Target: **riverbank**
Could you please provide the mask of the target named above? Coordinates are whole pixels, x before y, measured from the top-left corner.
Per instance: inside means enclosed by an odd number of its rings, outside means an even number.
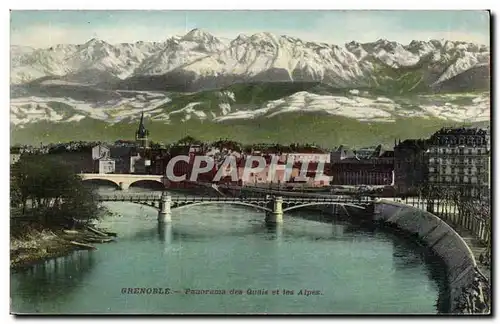
[[[24,268],[52,258],[64,256],[80,248],[72,244],[67,240],[62,238],[51,230],[45,230],[41,231],[33,230],[23,239],[11,239],[10,246],[10,267],[15,270]]]
[[[88,249],[95,249],[94,243],[101,243],[110,242],[114,240],[105,233],[99,234],[99,230],[96,230],[91,227],[83,228],[76,230],[67,230],[63,228],[45,228],[41,225],[35,222],[22,224],[25,228],[22,234],[15,237],[11,235],[10,244],[10,267],[14,270],[19,270],[50,259],[65,256],[77,250]]]

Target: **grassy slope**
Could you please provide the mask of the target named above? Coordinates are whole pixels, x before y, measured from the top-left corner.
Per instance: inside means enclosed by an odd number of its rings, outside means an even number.
[[[245,109],[259,108],[268,101],[280,99],[301,91],[324,95],[353,96],[349,92],[352,88],[336,88],[328,85],[315,82],[291,82],[287,83],[279,82],[264,82],[258,83],[234,84],[223,89],[202,91],[194,93],[172,93],[168,96],[173,100],[159,107],[168,112],[184,108],[190,103],[197,102],[202,104],[197,106],[196,110],[220,112],[219,104],[224,103],[249,105]],[[385,96],[402,103],[407,102],[411,105],[427,101],[432,102],[432,96],[426,100],[418,96],[427,92],[428,88],[424,81],[424,76],[422,70],[417,68],[409,68],[402,70],[394,69],[386,66],[378,65],[384,71],[379,73],[381,77],[371,80],[373,88],[358,88],[368,92],[367,97]],[[226,96],[220,96],[223,91],[233,92],[235,98],[234,102]],[[446,101],[459,104],[458,100],[447,98]],[[475,93],[479,95],[485,91],[476,90],[468,93]],[[464,104],[470,104],[472,99],[467,97]],[[467,93],[458,93],[458,97]]]
[[[279,82],[266,82],[264,83],[256,83],[234,84],[228,87],[217,90],[210,90],[187,94],[183,93],[172,93],[170,96],[172,101],[160,107],[169,112],[183,108],[190,103],[197,102],[202,102],[196,110],[211,111],[220,111],[219,103],[243,104],[247,104],[251,106],[255,106],[263,104],[271,100],[276,100],[293,94],[302,91],[306,91],[314,93],[331,94],[335,93],[342,94],[347,93],[348,89],[338,89],[316,82],[293,82],[289,83]],[[226,96],[221,96],[220,93],[225,91],[232,92],[235,98],[235,103]]]
[[[387,65],[379,60],[373,60],[373,62],[375,69],[373,76],[369,83],[369,87],[373,92],[390,96],[420,93],[424,93],[429,91],[429,87],[426,81],[427,77],[426,74],[427,68],[424,67],[428,62],[428,58],[423,58],[415,66],[394,68]]]
[[[395,138],[417,138],[427,136],[439,128],[451,124],[442,120],[417,118],[399,120],[395,123],[371,123],[361,122],[345,117],[317,114],[284,114],[268,119],[227,121],[223,123],[201,122],[194,119],[182,124],[174,119],[170,125],[159,121],[147,123],[154,141],[171,142],[188,135],[204,140],[215,140],[221,138],[229,138],[246,143],[263,142],[277,142],[281,143],[298,142],[314,142],[329,147],[340,144],[355,145],[366,145],[380,143],[391,144]],[[307,91],[312,93],[346,95],[350,89],[340,89],[313,82],[296,82],[292,83],[267,83],[235,84],[220,90],[203,91],[189,94],[177,93],[170,94],[172,101],[162,107],[167,111],[179,110],[192,102],[202,102],[203,111],[216,111],[220,114],[219,103],[230,102],[228,98],[220,95],[221,90],[235,93],[236,104],[249,104],[245,109],[252,109],[253,105],[257,107],[270,100],[276,100],[300,91]],[[11,143],[33,143],[75,140],[102,140],[113,141],[117,139],[132,139],[137,126],[136,120],[132,123],[124,122],[112,125],[96,120],[85,119],[79,122],[65,123],[53,123],[41,122],[21,128],[13,127]],[[387,92],[397,92],[398,101],[405,109],[415,109],[419,104],[428,100],[432,102],[432,97],[428,99],[416,98],[407,91],[402,96],[396,86],[413,88],[416,92],[419,86],[415,84],[420,72],[418,68],[413,70],[409,69],[402,74],[399,84],[385,83]],[[68,117],[68,108],[65,104],[50,102],[49,106]],[[473,98],[449,99],[445,101],[453,102],[457,100],[468,104]],[[387,68],[384,73],[391,74],[397,72]]]

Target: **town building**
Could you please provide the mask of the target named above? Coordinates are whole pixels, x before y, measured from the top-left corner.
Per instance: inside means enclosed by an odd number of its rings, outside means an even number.
[[[330,160],[331,163],[335,163],[347,158],[354,158],[356,155],[353,151],[349,149],[344,145],[340,145],[337,149],[333,150],[330,154],[331,157]]]
[[[490,138],[489,129],[466,127],[460,128],[444,128],[433,134],[429,140],[429,147],[426,155],[428,163],[428,181],[430,185],[436,187],[437,190],[444,191],[451,189],[458,190],[463,195],[477,199],[489,199],[489,182]]]
[[[110,156],[115,162],[115,173],[125,174],[130,172],[130,157],[135,149],[136,148],[129,145],[118,145],[116,144],[110,147]]]
[[[135,153],[137,154],[130,156],[130,168],[129,173],[142,174],[149,174],[149,169],[151,165],[151,160],[147,157],[143,155],[142,155],[138,152]]]
[[[383,151],[381,145],[379,146],[372,148],[355,151],[341,146],[331,154],[331,161],[328,173],[332,177],[330,185],[392,185],[394,174],[394,151]]]
[[[298,152],[300,153],[292,153],[282,154],[285,158],[285,160],[290,158],[294,158],[294,162],[305,163],[307,162],[312,163],[320,163],[318,162],[330,163],[331,159],[331,154],[329,153],[302,153]]]
[[[91,150],[92,154],[93,166],[93,173],[115,173],[115,161],[111,157],[111,151],[109,146],[102,144],[94,145]]]
[[[115,173],[115,160],[108,158],[102,158],[98,160],[97,161],[97,172],[101,174],[110,173]]]
[[[401,142],[395,143],[394,150],[394,185],[396,193],[404,195],[418,195],[421,191],[423,187],[427,182],[427,170],[426,152],[429,146],[429,141],[426,139],[408,139]]]
[[[92,159],[94,160],[98,160],[103,158],[105,159],[109,159],[111,155],[110,154],[110,148],[106,145],[100,144],[93,147],[92,148]]]

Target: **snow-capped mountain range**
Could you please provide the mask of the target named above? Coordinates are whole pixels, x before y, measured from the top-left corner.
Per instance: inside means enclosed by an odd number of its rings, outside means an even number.
[[[318,81],[341,87],[371,87],[392,76],[393,71],[420,71],[421,80],[426,86],[434,87],[475,68],[489,67],[490,47],[471,43],[445,40],[413,41],[407,45],[382,39],[371,43],[351,42],[342,46],[323,43],[311,42],[288,36],[280,36],[265,32],[249,35],[241,35],[228,42],[199,29],[195,29],[182,36],[171,37],[162,42],[145,42],[110,44],[101,40],[93,39],[83,44],[64,44],[42,49],[11,45],[11,84],[22,84],[44,77],[59,77],[89,83],[104,83],[116,88],[139,90],[166,90],[170,87],[184,85],[188,91],[226,86],[236,82],[261,81]],[[155,80],[153,89],[147,80]]]
[[[251,134],[266,127],[253,129],[253,125],[268,125],[275,130],[274,120],[295,120],[317,115],[324,120],[346,118],[359,123],[395,123],[404,119],[415,121],[415,129],[419,128],[418,121],[440,123],[488,122],[490,118],[489,71],[490,50],[488,46],[456,41],[437,40],[413,41],[406,45],[382,39],[368,43],[350,42],[342,46],[308,41],[288,36],[280,36],[265,32],[249,35],[240,35],[232,40],[221,39],[196,28],[185,35],[171,37],[162,42],[143,42],[112,44],[94,38],[83,44],[63,44],[41,49],[15,45],[11,46],[11,100],[10,105],[12,133],[22,132],[30,142],[35,135],[44,138],[59,128],[65,130],[82,128],[87,136],[89,126],[98,127],[97,135],[107,130],[135,125],[142,112],[152,122],[160,124],[160,129],[184,127],[183,132],[215,125],[217,132],[226,125],[251,123]]]

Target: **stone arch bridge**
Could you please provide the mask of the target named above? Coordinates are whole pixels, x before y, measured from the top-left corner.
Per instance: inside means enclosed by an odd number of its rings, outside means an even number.
[[[82,173],[78,175],[83,181],[90,180],[96,180],[105,181],[113,183],[117,186],[122,190],[126,190],[133,184],[137,182],[142,182],[146,181],[161,184],[164,188],[168,186],[168,180],[165,176],[161,175],[154,175],[132,174],[111,174],[89,173]]]
[[[339,205],[348,215],[347,207],[359,209],[366,209],[366,207],[373,204],[373,199],[367,197],[357,198],[336,196],[324,197],[285,197],[268,195],[264,197],[211,197],[189,196],[172,196],[164,192],[161,194],[126,193],[102,193],[97,196],[98,201],[103,202],[130,202],[150,206],[158,209],[158,223],[171,222],[171,210],[183,208],[196,205],[221,204],[227,204],[247,206],[261,210],[266,212],[266,222],[271,223],[283,223],[283,213],[296,209],[309,206],[324,205]]]

